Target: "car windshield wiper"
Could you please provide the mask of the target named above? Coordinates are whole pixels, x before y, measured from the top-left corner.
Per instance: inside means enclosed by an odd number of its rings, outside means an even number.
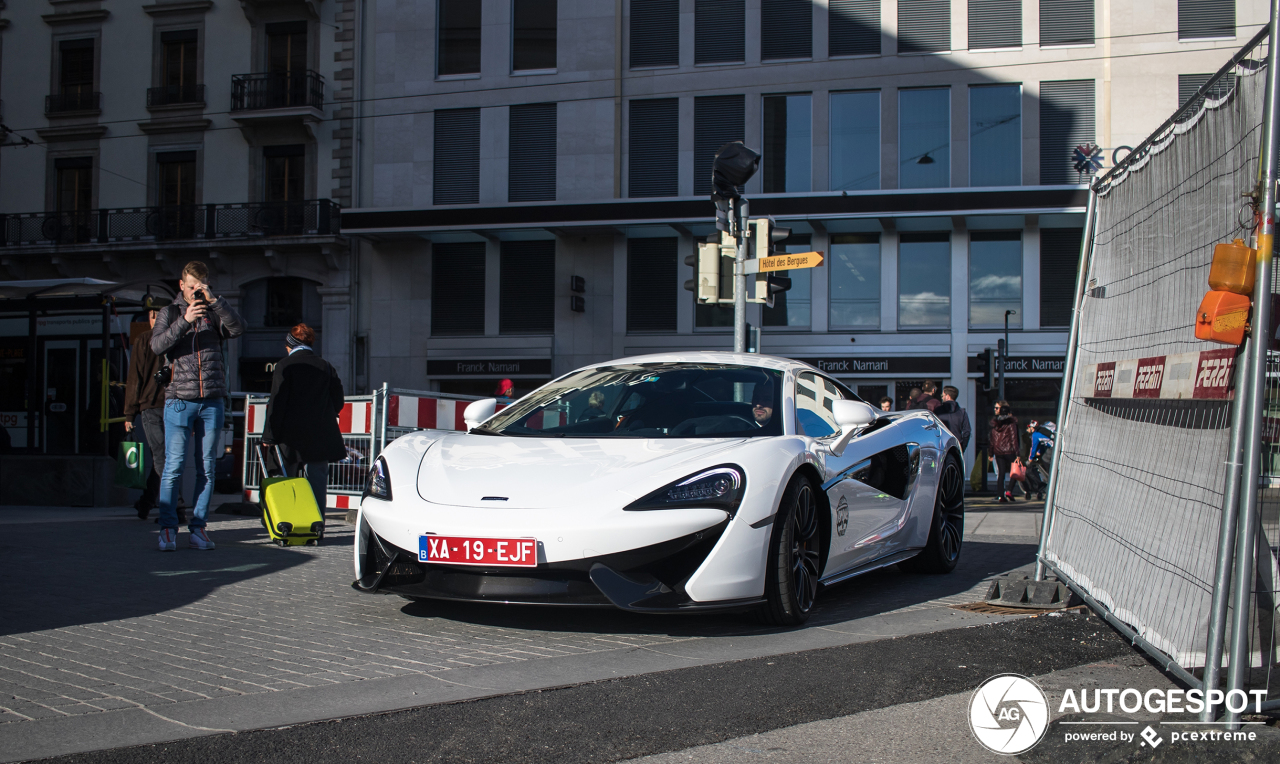
[[[505,433],[495,430],[487,425],[482,424],[470,429],[468,433],[491,436],[505,436]]]

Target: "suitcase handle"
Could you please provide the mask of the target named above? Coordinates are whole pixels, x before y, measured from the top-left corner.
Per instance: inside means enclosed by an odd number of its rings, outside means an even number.
[[[256,447],[258,452],[259,460],[264,478],[281,477],[286,477],[284,469],[284,461],[281,449],[279,444],[273,444],[270,446],[264,443],[259,442]],[[277,474],[272,474],[273,471],[268,469],[268,462],[267,458],[268,452],[268,448],[274,450],[274,454]]]

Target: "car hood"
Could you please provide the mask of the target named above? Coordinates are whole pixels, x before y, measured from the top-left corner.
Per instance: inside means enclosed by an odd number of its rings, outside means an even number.
[[[445,436],[431,445],[423,456],[417,479],[418,494],[428,502],[462,507],[541,508],[556,506],[578,506],[590,502],[604,507],[621,506],[720,458],[716,455],[741,443],[744,439],[604,439],[500,437],[458,433]]]

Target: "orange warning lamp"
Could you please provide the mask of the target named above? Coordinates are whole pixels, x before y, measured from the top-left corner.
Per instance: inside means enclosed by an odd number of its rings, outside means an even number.
[[[1208,281],[1211,289],[1243,295],[1252,295],[1255,281],[1256,250],[1250,248],[1239,238],[1230,243],[1220,243],[1215,246]]]
[[[1195,335],[1197,339],[1238,346],[1243,342],[1244,335],[1249,326],[1248,322],[1251,300],[1247,296],[1227,291],[1210,291],[1202,301],[1197,313],[1195,329]]]

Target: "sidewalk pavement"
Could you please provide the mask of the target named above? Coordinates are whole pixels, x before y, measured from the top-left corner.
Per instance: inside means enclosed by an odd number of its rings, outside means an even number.
[[[176,553],[157,553],[155,524],[139,522],[131,509],[0,508],[0,563],[13,583],[0,596],[0,756],[7,761],[334,718],[949,629],[1019,617],[977,614],[948,607],[982,600],[991,577],[1031,569],[1039,528],[1039,512],[1030,504],[972,507],[961,565],[949,576],[912,576],[891,567],[823,591],[811,622],[795,630],[766,629],[744,615],[651,617],[611,610],[571,610],[418,602],[356,593],[350,586],[352,529],[332,514],[324,546],[281,549],[270,544],[257,519],[211,514],[209,529],[219,548],[208,553],[188,549],[184,530]]]

